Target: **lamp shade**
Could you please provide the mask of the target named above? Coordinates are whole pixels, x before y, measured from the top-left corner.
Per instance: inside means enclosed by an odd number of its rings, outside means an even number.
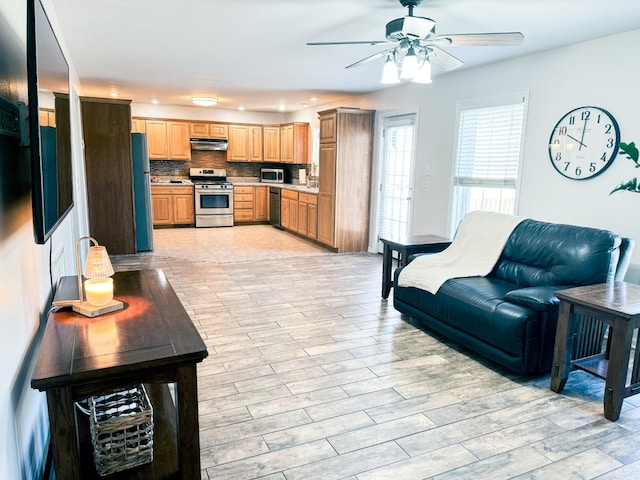
[[[412,79],[416,73],[418,69],[418,61],[417,56],[413,47],[410,47],[407,53],[402,62],[402,66],[400,74],[400,79]]]
[[[417,71],[412,80],[413,82],[418,83],[427,84],[432,83],[431,74],[431,66],[429,60],[425,59],[423,63]]]
[[[387,59],[384,64],[382,76],[380,83],[385,84],[395,84],[400,82],[398,75],[397,67],[392,55],[388,55]]]
[[[84,270],[84,274],[85,278],[90,278],[109,277],[113,275],[114,271],[105,247],[97,245],[99,246],[91,246],[88,250],[88,252]]]

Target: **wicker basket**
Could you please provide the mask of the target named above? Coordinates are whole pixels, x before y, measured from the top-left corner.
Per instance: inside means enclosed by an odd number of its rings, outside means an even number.
[[[114,392],[98,396],[94,396],[89,399],[90,415],[90,428],[94,453],[94,461],[98,475],[103,476],[148,463],[153,461],[153,410],[147,394],[143,386],[139,385],[127,390]]]

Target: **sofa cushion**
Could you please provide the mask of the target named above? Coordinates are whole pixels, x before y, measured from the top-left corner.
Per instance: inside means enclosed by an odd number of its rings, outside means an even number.
[[[436,295],[411,287],[400,287],[393,293],[406,302],[452,326],[467,333],[482,342],[488,343],[517,356],[522,355],[523,342],[528,338],[540,336],[538,313],[529,308],[513,303],[506,302],[504,299],[508,292],[514,289],[514,285],[498,279],[485,277],[452,278],[443,284]]]
[[[575,286],[613,281],[619,256],[620,237],[610,231],[584,227],[548,223],[527,219],[520,223],[514,230],[508,240],[501,256],[490,275],[523,287],[547,285],[571,285]]]

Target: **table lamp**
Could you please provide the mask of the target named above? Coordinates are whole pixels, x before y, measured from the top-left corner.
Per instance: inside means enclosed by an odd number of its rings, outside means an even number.
[[[79,239],[76,243],[76,257],[79,300],[71,303],[73,311],[89,317],[93,317],[124,308],[123,302],[113,299],[113,281],[112,276],[114,271],[105,247],[99,245],[95,239],[87,236]],[[87,239],[94,245],[89,247],[85,264],[84,273],[85,280],[83,289],[81,263],[80,242]]]

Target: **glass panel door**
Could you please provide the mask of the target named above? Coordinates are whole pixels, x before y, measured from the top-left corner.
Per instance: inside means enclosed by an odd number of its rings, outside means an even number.
[[[412,203],[416,114],[393,116],[384,118],[382,124],[382,149],[379,191],[378,229],[378,238],[395,238],[409,234],[409,223]],[[378,240],[378,251],[382,252],[382,245]]]

